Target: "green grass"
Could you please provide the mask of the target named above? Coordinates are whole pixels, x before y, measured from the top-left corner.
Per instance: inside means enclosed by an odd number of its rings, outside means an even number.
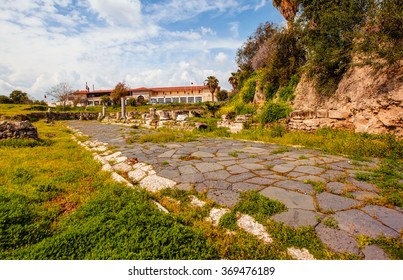
[[[163,130],[158,130],[157,132],[148,134],[144,134],[139,137],[138,140],[141,143],[149,142],[154,143],[158,143],[179,142],[190,142],[195,141],[197,137],[191,132],[187,131],[175,131],[175,132]]]

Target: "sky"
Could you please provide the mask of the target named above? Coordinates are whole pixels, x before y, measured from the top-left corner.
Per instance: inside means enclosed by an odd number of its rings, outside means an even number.
[[[91,89],[112,89],[119,82],[124,82],[131,88],[172,86],[201,85],[208,76],[212,75],[217,77],[222,88],[229,89],[228,79],[231,73],[236,71],[236,52],[261,23],[268,21],[284,26],[284,20],[279,12],[272,5],[272,0],[97,0],[0,0],[0,95],[8,95],[15,89],[27,92],[33,99],[42,100],[50,87],[66,81],[75,90],[85,89],[86,82]]]

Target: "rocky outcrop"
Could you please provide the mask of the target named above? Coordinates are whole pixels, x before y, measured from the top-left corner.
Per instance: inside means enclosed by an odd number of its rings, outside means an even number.
[[[280,12],[287,21],[288,26],[290,26],[294,19],[298,11],[299,1],[297,0],[274,0],[273,3],[274,7],[278,8]]]
[[[33,126],[30,122],[26,121],[1,121],[0,124],[0,139],[19,139],[17,138],[35,139],[35,140],[39,139],[38,135],[37,128]]]
[[[328,127],[350,129],[356,132],[364,132],[377,134],[386,133],[395,133],[399,138],[403,137],[403,63],[376,71],[369,66],[360,67],[356,66],[350,68],[341,81],[335,93],[329,97],[319,95],[316,91],[313,82],[304,76],[296,89],[296,98],[293,106],[296,111],[291,114],[289,125],[289,129],[297,129],[314,130],[321,127]]]

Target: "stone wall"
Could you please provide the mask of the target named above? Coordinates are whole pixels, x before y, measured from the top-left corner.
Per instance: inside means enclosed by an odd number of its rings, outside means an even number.
[[[350,129],[360,133],[364,132],[377,134],[386,133],[392,133],[403,139],[403,61],[402,63],[379,70],[375,70],[368,66],[364,66],[360,67],[356,66],[351,67],[343,77],[335,93],[330,96],[321,95],[316,92],[313,82],[304,75],[296,89],[296,96],[293,107],[295,111],[292,113],[288,128],[293,129],[314,130],[323,126],[338,128]]]
[[[38,135],[37,128],[32,125],[29,121],[0,121],[0,139],[12,139],[23,138],[38,139]]]
[[[99,113],[87,112],[38,112],[36,113],[32,113],[24,115],[17,115],[9,117],[4,116],[1,118],[6,119],[22,121],[36,121],[42,119],[46,119],[51,121],[66,120],[97,120],[99,116]]]

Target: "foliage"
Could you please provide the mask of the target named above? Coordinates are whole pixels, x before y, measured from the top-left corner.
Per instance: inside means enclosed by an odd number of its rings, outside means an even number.
[[[13,102],[14,101],[10,98],[4,95],[0,95],[0,104],[12,104]]]
[[[52,141],[48,139],[45,140],[41,139],[37,140],[31,139],[2,139],[4,140],[0,140],[0,147],[11,147],[15,148],[24,147],[29,147],[46,146],[50,146],[52,143]]]
[[[119,82],[115,87],[110,96],[110,97],[114,104],[119,104],[120,106],[121,98],[127,96],[128,94],[129,89],[127,85],[123,82]]]
[[[284,204],[276,200],[273,200],[263,196],[256,191],[251,191],[242,193],[241,192],[240,201],[234,208],[234,211],[238,211],[242,213],[250,215],[254,217],[259,221],[265,221],[271,216],[277,213],[280,213],[287,210]]]
[[[256,78],[253,76],[252,76],[245,82],[240,92],[240,93],[242,97],[242,101],[247,104],[253,102],[254,97],[256,89]]]
[[[232,211],[227,213],[222,216],[219,222],[219,226],[233,231],[237,229],[238,228],[237,223],[237,217],[235,212]]]
[[[214,76],[209,76],[205,81],[207,86],[208,86],[210,93],[211,91],[212,102],[214,102],[214,97],[216,89],[219,87],[219,80]]]
[[[276,121],[285,118],[287,118],[292,109],[286,104],[282,103],[277,103],[270,101],[265,104],[260,115],[260,121],[263,125],[264,124]]]
[[[23,92],[19,90],[13,90],[10,95],[10,99],[12,100],[14,104],[27,104],[31,102],[32,102],[29,98],[27,93]]]
[[[279,99],[283,101],[289,101],[294,99],[294,93],[295,89],[299,82],[299,78],[297,75],[293,75],[290,80],[287,86],[280,90],[279,95]]]
[[[228,99],[228,91],[226,90],[220,90],[217,94],[217,100],[220,101],[224,101]]]

